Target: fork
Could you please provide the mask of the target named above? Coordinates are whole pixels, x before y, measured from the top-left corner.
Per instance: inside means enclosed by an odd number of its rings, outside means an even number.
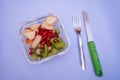
[[[80,16],[73,16],[72,19],[73,27],[77,34],[78,35],[79,47],[80,48],[79,53],[80,57],[79,55],[80,63],[81,66],[83,71],[85,71],[86,67],[86,63],[84,53],[82,41],[81,34],[82,26],[81,28],[81,23]]]

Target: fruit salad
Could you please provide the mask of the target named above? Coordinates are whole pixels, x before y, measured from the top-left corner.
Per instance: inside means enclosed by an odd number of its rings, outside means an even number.
[[[23,33],[26,39],[26,42],[29,47],[29,54],[33,60],[41,60],[49,57],[59,53],[61,51],[65,49],[66,48],[66,44],[65,43],[60,36],[60,30],[58,28],[57,29],[55,25],[58,20],[59,19],[55,16],[47,16],[43,22],[39,24],[39,23],[32,24],[26,28],[24,29],[24,33]]]

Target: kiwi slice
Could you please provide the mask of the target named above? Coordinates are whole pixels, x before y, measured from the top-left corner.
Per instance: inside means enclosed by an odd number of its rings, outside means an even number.
[[[42,58],[46,58],[48,54],[48,47],[45,43],[44,48],[44,52],[40,55],[42,55]]]
[[[50,52],[49,51],[48,56],[51,56],[57,54],[58,50],[59,49],[53,48],[52,48]]]
[[[37,55],[33,53],[31,56],[33,60],[37,60]]]
[[[58,42],[54,43],[52,43],[54,47],[58,49],[58,50],[63,49],[67,46],[66,45],[63,40],[59,37],[58,40]]]

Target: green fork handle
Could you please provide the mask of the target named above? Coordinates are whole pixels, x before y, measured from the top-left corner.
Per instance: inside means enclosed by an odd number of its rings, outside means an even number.
[[[98,55],[96,47],[94,41],[90,41],[89,43],[88,41],[88,45],[91,57],[94,68],[96,76],[101,77],[102,77],[103,74],[102,69]]]

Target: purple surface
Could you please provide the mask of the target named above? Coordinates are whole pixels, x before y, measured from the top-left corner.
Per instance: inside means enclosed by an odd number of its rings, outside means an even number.
[[[120,7],[119,5],[120,1],[118,0],[86,0],[33,0],[0,0],[0,53],[0,80],[120,80],[120,75],[119,77],[120,71],[120,57],[120,44],[119,46],[120,38],[120,31],[119,33],[120,25],[119,23],[120,19]],[[35,66],[28,63],[25,59],[19,38],[18,34],[20,22],[21,23],[25,21],[30,20],[36,17],[42,16],[42,15],[50,13],[50,12],[54,13],[59,16],[62,20],[65,27],[65,31],[66,31],[70,39],[71,43],[71,48],[69,51],[66,55],[52,61],[47,62],[43,64]],[[87,67],[85,72],[82,71],[80,66],[79,63],[78,51],[77,42],[77,36],[73,29],[71,17],[76,14],[81,15],[82,10],[86,10],[88,12],[90,20],[90,24],[92,29],[92,31],[94,38],[96,44],[103,69],[104,75],[100,78],[95,76],[95,75],[91,61],[90,55],[88,49],[86,35],[84,28],[83,29],[82,34],[83,42],[85,53]]]

